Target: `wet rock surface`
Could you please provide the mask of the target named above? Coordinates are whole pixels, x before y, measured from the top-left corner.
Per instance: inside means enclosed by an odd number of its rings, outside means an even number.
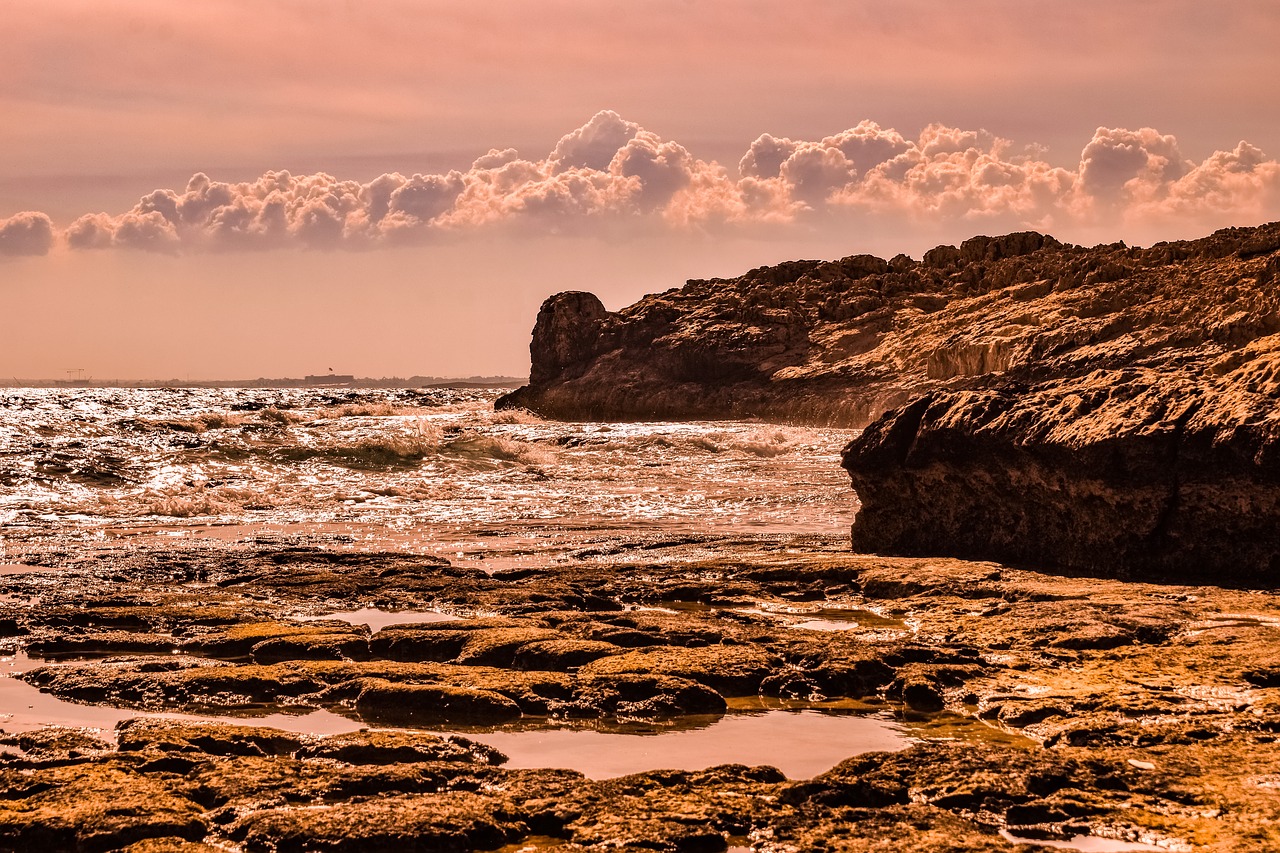
[[[862,506],[852,529],[855,550],[902,555],[949,555],[1158,579],[1227,578],[1243,584],[1272,584],[1280,570],[1280,308],[1280,223],[1224,230],[1202,239],[1134,249],[1120,244],[1076,248],[1028,231],[932,249],[921,261],[856,256],[832,262],[798,261],[754,270],[738,278],[694,281],[609,314],[578,292],[549,298],[534,330],[532,383],[497,402],[567,419],[762,418],[868,428],[844,450],[843,461]]]
[[[1180,850],[1264,850],[1280,848],[1280,679],[1271,665],[1280,631],[1280,600],[1263,591],[1066,577],[992,563],[850,555],[841,542],[797,538],[721,540],[715,549],[620,540],[606,558],[579,560],[505,578],[403,555],[293,550],[291,562],[252,542],[203,552],[137,550],[68,561],[62,568],[0,577],[0,617],[15,621],[8,648],[32,658],[22,678],[59,698],[156,712],[223,715],[320,709],[351,719],[351,731],[322,737],[255,724],[147,717],[104,731],[57,728],[11,731],[0,738],[0,848],[90,850],[611,850],[1015,850],[1020,846],[999,834],[1060,840],[1083,834]],[[509,769],[505,755],[472,736],[430,732],[444,719],[497,726],[681,724],[752,707],[859,708],[897,722],[915,743],[902,751],[833,757],[831,769],[809,779],[788,779],[775,768],[733,764],[596,779],[558,768]],[[343,609],[443,610],[459,620],[368,631],[338,622],[297,620],[336,610]],[[797,627],[818,612],[851,615],[838,631]],[[164,637],[171,647],[133,646],[121,633]]]

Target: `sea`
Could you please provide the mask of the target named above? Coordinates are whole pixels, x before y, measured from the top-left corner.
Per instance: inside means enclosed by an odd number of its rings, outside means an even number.
[[[586,552],[677,542],[714,548],[719,541],[807,536],[834,540],[845,536],[858,506],[838,458],[852,431],[758,422],[569,423],[545,420],[524,411],[494,411],[500,389],[450,388],[406,389],[62,388],[0,388],[0,564],[57,565],[58,555],[134,547],[211,547],[211,542],[305,542],[320,547],[432,554],[494,570],[579,558]]]
[[[844,550],[857,503],[838,455],[853,431],[748,421],[585,423],[549,421],[523,411],[494,411],[501,388],[378,389],[76,388],[0,389],[0,577],[99,564],[125,590],[129,562],[109,559],[158,549],[210,556],[210,550],[304,548],[432,555],[489,573],[590,564],[679,563],[778,550]],[[776,765],[792,778],[808,778],[854,753],[907,748],[915,736],[889,714],[842,707],[774,707],[767,704],[704,718],[635,722],[537,720],[465,734],[504,751],[513,767],[570,767],[598,779],[660,767],[698,768],[741,761]],[[19,676],[48,663],[11,641],[0,648],[0,730],[22,732],[54,725],[80,727],[109,739],[115,723],[142,713],[187,719],[178,709],[149,712],[67,701],[40,691]],[[198,717],[279,727],[316,736],[351,731],[368,724],[332,709],[241,709],[234,718]],[[843,632],[874,613],[852,610],[794,616],[763,603],[751,612],[797,629]],[[365,609],[313,615],[370,625],[458,615]],[[0,600],[30,607],[31,596],[0,595]],[[37,604],[58,600],[54,587]]]

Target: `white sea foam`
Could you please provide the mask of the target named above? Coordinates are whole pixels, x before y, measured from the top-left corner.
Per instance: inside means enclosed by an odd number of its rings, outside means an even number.
[[[63,525],[134,523],[143,518],[209,521],[224,525],[355,522],[379,525],[489,524],[587,529],[611,525],[705,532],[840,532],[851,520],[853,500],[837,458],[848,433],[756,423],[713,422],[592,424],[549,422],[527,412],[493,412],[494,391],[438,388],[424,391],[301,389],[13,389],[0,392],[0,512],[8,524],[55,532]]]

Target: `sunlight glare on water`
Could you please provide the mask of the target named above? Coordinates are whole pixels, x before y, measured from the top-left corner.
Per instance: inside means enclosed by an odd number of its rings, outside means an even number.
[[[90,531],[117,536],[168,527],[174,535],[218,535],[217,530],[341,530],[411,550],[415,539],[427,536],[437,545],[453,537],[460,552],[482,547],[484,536],[537,538],[551,532],[628,529],[704,535],[799,534],[840,535],[856,507],[837,457],[850,432],[746,422],[626,423],[553,423],[522,412],[494,412],[495,391],[466,389],[52,389],[0,390],[0,521],[12,541]]]

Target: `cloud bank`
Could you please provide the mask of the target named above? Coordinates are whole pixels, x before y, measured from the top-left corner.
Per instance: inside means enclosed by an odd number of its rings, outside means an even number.
[[[1246,141],[1196,163],[1182,154],[1176,138],[1151,129],[1097,128],[1073,168],[1053,167],[1034,146],[1022,150],[991,133],[932,124],[913,139],[869,120],[821,140],[796,140],[764,134],[751,143],[734,170],[696,157],[678,142],[667,140],[608,110],[563,137],[542,159],[526,159],[513,149],[491,150],[464,170],[441,174],[383,174],[367,182],[273,170],[252,181],[227,183],[197,173],[183,189],[155,189],[126,212],[84,214],[59,232],[44,213],[24,212],[0,222],[0,255],[40,255],[61,241],[72,250],[121,248],[160,252],[241,250],[292,247],[358,249],[450,239],[502,229],[531,233],[629,234],[641,230],[711,231],[817,227],[828,222],[884,222],[910,226],[946,223],[1044,230],[1179,223],[1210,227],[1280,218],[1280,164]]]

